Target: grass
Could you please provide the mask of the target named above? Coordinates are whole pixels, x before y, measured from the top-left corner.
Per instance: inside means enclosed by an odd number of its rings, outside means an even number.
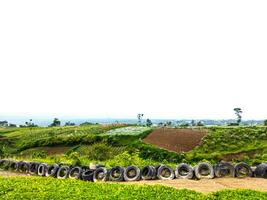
[[[201,146],[197,147],[192,151],[186,154],[186,159],[189,160],[197,162],[201,160],[207,160],[213,162],[217,162],[224,159],[225,157],[242,153],[241,156],[237,156],[234,159],[235,162],[245,161],[251,164],[259,164],[267,160],[267,128],[265,127],[214,127],[209,129],[209,133],[204,139]]]
[[[129,185],[106,183],[93,183],[69,179],[63,180],[51,178],[35,177],[12,177],[6,178],[0,177],[0,199],[10,200],[17,199],[33,199],[37,200],[42,199],[58,200],[63,199],[128,199],[134,199],[169,200],[177,199],[192,200],[202,200],[229,199],[233,200],[254,199],[267,199],[267,193],[250,190],[225,190],[209,194],[205,194],[185,189],[179,190],[172,188],[158,185],[152,186]]]
[[[252,165],[256,165],[267,161],[267,127],[215,127],[207,128],[208,134],[203,140],[202,144],[189,152],[179,154],[158,148],[152,145],[144,144],[141,139],[148,135],[153,130],[146,127],[129,126],[121,125],[104,126],[100,125],[89,125],[87,126],[35,128],[12,128],[0,129],[0,157],[2,155],[19,159],[34,160],[44,160],[50,163],[55,162],[64,162],[71,163],[79,162],[83,164],[87,164],[91,162],[98,162],[110,165],[119,155],[120,159],[120,163],[127,163],[128,155],[136,156],[136,151],[138,154],[138,163],[142,166],[148,163],[161,163],[168,164],[173,166],[178,163],[186,162],[192,165],[202,161],[207,161],[215,163],[221,160],[230,159],[234,162],[246,162]],[[67,151],[52,155],[46,152],[50,149],[61,146],[66,146]]]

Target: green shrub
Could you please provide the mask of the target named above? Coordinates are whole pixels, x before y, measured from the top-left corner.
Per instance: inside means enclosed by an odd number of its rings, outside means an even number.
[[[89,159],[102,161],[110,159],[114,155],[113,152],[113,148],[105,143],[95,143],[97,144],[93,144],[91,148],[88,148],[88,157]]]
[[[34,151],[32,154],[32,158],[44,158],[48,156],[47,152],[43,151]]]

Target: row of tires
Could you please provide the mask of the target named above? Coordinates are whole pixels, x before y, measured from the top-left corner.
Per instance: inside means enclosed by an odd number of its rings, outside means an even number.
[[[78,179],[95,182],[102,181],[127,181],[150,180],[160,179],[161,180],[170,180],[175,178],[182,179],[209,179],[217,177],[239,177],[237,178],[252,177],[267,178],[267,164],[265,163],[261,164],[256,167],[251,167],[245,163],[239,163],[235,165],[225,162],[221,162],[213,166],[208,163],[200,163],[194,167],[184,163],[177,165],[175,170],[166,165],[150,166],[146,166],[141,169],[135,166],[123,167],[117,166],[108,170],[107,171],[103,165],[96,165],[96,168],[92,169],[86,166],[69,166],[61,164],[55,164],[49,165],[45,163],[31,162],[8,160],[0,160],[0,169],[17,171],[17,172],[33,174],[41,176],[53,177],[61,179],[69,178],[72,179]]]

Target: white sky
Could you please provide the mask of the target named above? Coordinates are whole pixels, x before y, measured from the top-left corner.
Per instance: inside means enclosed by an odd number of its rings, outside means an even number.
[[[154,118],[235,118],[232,109],[237,106],[242,108],[246,119],[263,119],[267,117],[267,1],[226,0],[220,1],[190,1],[124,0],[70,1],[66,0],[18,1],[0,1],[0,114],[19,115],[29,114],[50,116],[57,115],[88,117],[136,117],[136,113],[145,113],[145,117]]]

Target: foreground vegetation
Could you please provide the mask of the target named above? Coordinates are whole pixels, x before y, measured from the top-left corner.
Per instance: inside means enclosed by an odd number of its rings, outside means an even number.
[[[188,190],[178,190],[173,188],[162,186],[147,186],[129,185],[106,183],[92,183],[75,180],[71,180],[67,179],[63,180],[50,178],[34,177],[21,177],[1,178],[0,176],[0,199],[10,200],[13,199],[85,199],[151,199],[172,199],[170,200],[177,199],[198,199],[196,200],[207,199],[211,200],[220,199],[242,200],[245,199],[267,199],[267,193],[248,190],[226,190],[206,195],[204,194]]]

